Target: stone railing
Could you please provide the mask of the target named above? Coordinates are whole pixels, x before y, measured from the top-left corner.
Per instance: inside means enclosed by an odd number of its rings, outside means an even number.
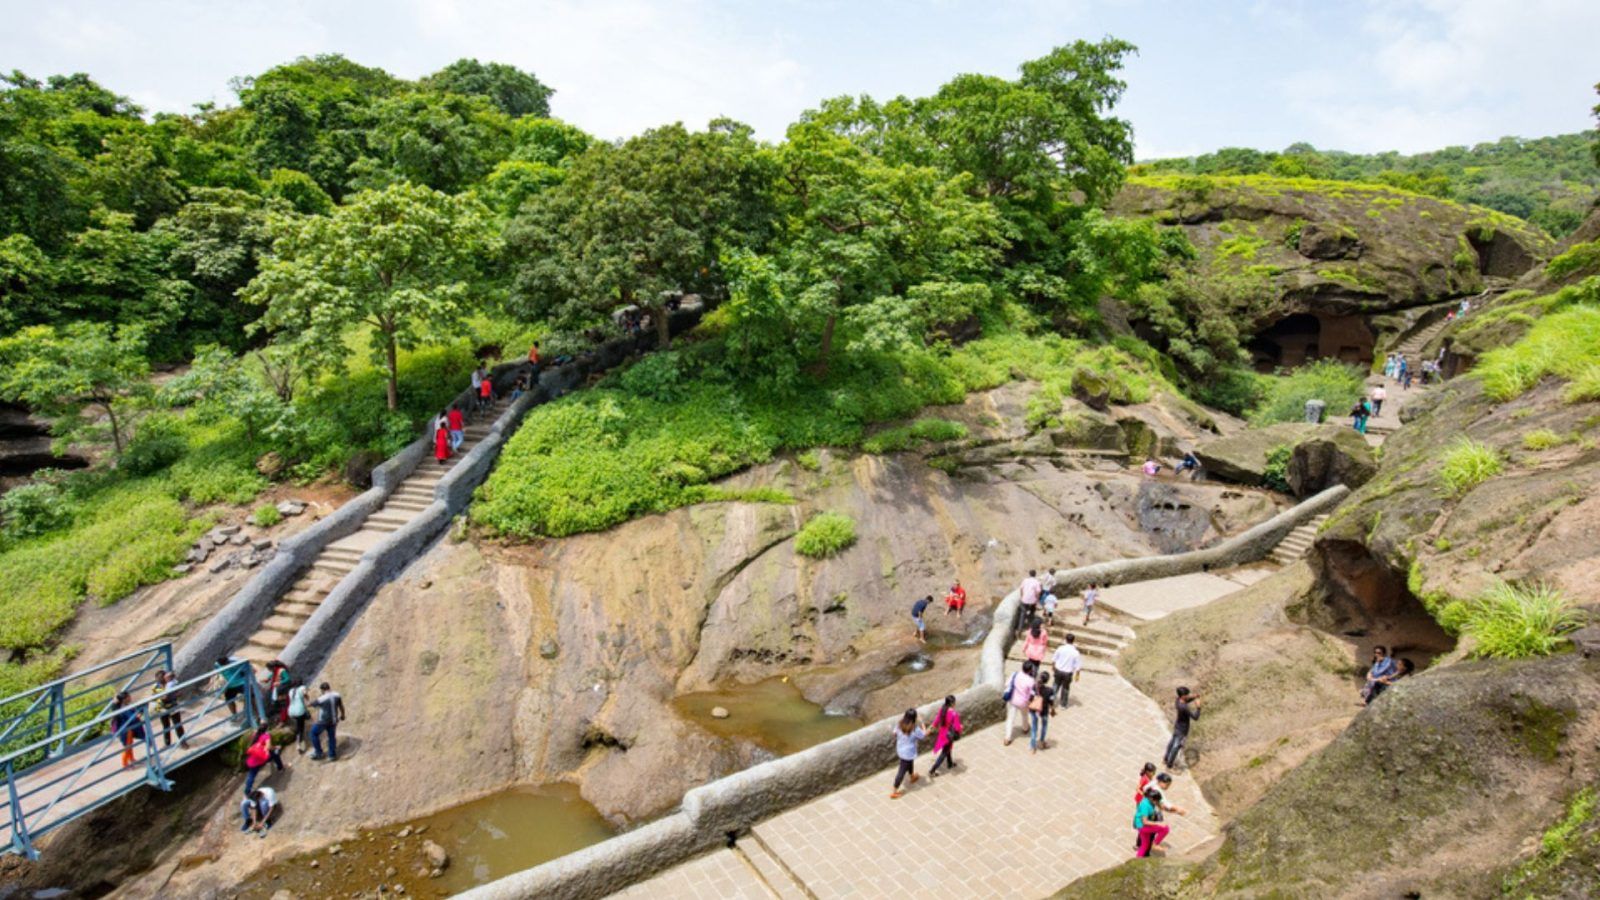
[[[894,760],[893,729],[898,717],[890,717],[811,748],[734,773],[686,792],[678,810],[643,827],[458,895],[469,900],[521,900],[537,898],[602,898],[720,845],[759,822],[887,768]],[[1093,582],[1114,583],[1162,577],[1262,560],[1290,530],[1340,502],[1349,490],[1337,485],[1217,546],[1184,554],[1113,561],[1057,573],[1057,583],[1072,591]],[[993,628],[985,642],[974,686],[956,695],[958,707],[969,732],[996,722],[1003,717],[1004,660],[1013,637],[1009,629],[1020,597],[1015,590],[996,607]],[[935,701],[918,710],[925,719],[934,716],[942,702]]]
[[[608,370],[637,352],[653,348],[656,341],[654,330],[608,342],[562,366],[546,366],[535,384],[493,421],[488,432],[437,484],[431,505],[362,556],[355,569],[343,576],[279,656],[294,672],[312,672],[321,666],[349,624],[358,616],[380,585],[400,571],[426,547],[470,501],[474,489],[485,479],[505,442],[529,410],[580,385],[590,375]],[[320,521],[280,543],[276,554],[174,657],[180,679],[200,674],[251,636],[301,574],[332,543],[357,531],[432,451],[432,438],[426,434],[373,470],[371,487]],[[518,362],[499,365],[489,373],[498,393],[509,392],[516,379],[530,372],[529,363]],[[696,325],[704,308],[697,305],[672,313],[668,324],[675,335]],[[476,397],[467,388],[455,400],[470,409]]]

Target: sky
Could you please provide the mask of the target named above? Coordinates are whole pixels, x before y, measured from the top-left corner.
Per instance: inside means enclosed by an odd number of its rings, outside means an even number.
[[[720,115],[750,123],[761,137],[776,141],[799,112],[837,94],[921,96],[962,71],[1014,77],[1018,64],[1073,40],[1116,36],[1140,47],[1124,72],[1129,89],[1116,112],[1133,123],[1138,158],[1190,155],[1230,145],[1276,150],[1302,140],[1324,149],[1413,152],[1513,135],[1531,137],[1591,129],[1600,71],[1600,2],[1593,0],[937,0],[152,0],[0,0],[0,70],[19,69],[35,77],[82,70],[151,111],[187,111],[197,102],[233,103],[229,82],[305,54],[336,53],[414,79],[464,56],[515,64],[555,88],[552,113],[602,137],[616,138],[676,120],[697,127]]]

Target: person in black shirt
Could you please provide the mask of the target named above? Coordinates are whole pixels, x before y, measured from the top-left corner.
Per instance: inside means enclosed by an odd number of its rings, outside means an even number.
[[[1192,693],[1188,687],[1178,687],[1176,692],[1177,696],[1175,703],[1176,715],[1173,733],[1164,758],[1166,768],[1174,770],[1186,740],[1191,722],[1200,718],[1200,696]]]

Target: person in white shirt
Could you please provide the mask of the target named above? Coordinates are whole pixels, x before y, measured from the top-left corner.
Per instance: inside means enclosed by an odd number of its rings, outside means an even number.
[[[1075,645],[1075,635],[1068,634],[1064,642],[1056,649],[1052,658],[1052,664],[1055,674],[1056,689],[1055,700],[1058,709],[1067,707],[1069,702],[1068,696],[1072,685],[1080,676],[1082,662],[1080,652]]]
[[[1098,598],[1099,591],[1098,584],[1092,582],[1083,594],[1083,602],[1084,616],[1083,625],[1087,626]]]
[[[1370,399],[1372,407],[1372,413],[1374,417],[1381,415],[1381,409],[1384,402],[1387,398],[1387,392],[1383,385],[1379,384],[1373,388],[1370,394]]]
[[[243,819],[241,831],[254,831],[264,838],[271,825],[270,819],[277,804],[276,792],[270,787],[261,787],[253,790],[241,803],[241,812]]]
[[[1045,575],[1040,580],[1043,593],[1052,593],[1057,584],[1056,575],[1056,570],[1050,567]]]

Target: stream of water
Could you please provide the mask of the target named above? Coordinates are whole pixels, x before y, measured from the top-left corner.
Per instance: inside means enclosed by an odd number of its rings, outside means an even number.
[[[680,715],[711,732],[727,738],[747,740],[779,756],[791,754],[855,730],[865,724],[860,718],[827,714],[819,705],[806,700],[788,677],[776,677],[750,684],[682,695],[673,700],[673,707]],[[719,707],[729,712],[726,718],[713,717],[712,710]]]

